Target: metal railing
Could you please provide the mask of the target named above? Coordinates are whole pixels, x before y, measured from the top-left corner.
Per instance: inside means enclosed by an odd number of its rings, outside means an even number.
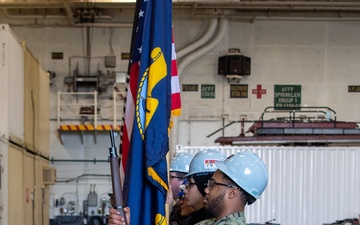
[[[103,100],[99,98],[97,91],[91,92],[60,92],[59,90],[57,98],[57,125],[59,129],[61,125],[92,125],[95,129],[103,122],[108,125],[112,125],[115,129],[119,125],[121,125],[121,120],[123,112],[123,97],[124,93],[113,91],[112,96],[112,101],[106,101],[111,104],[107,108],[113,109],[107,111],[108,115],[107,119],[102,118],[101,111],[104,107],[100,104]]]

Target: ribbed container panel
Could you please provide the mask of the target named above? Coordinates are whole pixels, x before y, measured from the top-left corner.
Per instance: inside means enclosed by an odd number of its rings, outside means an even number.
[[[31,153],[24,152],[22,156],[22,160],[23,174],[23,190],[22,190],[25,194],[25,198],[22,200],[26,203],[24,204],[25,208],[24,213],[25,221],[26,225],[30,225],[34,222],[28,222],[31,221],[35,221],[35,224],[39,224],[35,219],[35,213],[34,213],[37,209],[37,207],[35,207],[35,199],[33,204],[31,197],[30,199],[29,196],[29,192],[31,196],[36,194],[37,196],[35,184],[36,186],[35,171],[35,164],[34,155],[30,154]]]
[[[24,55],[22,45],[11,31],[8,25],[0,24],[0,77],[0,106],[2,110],[0,110],[0,135],[5,137],[20,145],[24,144]]]
[[[7,140],[1,139],[0,140],[0,174],[1,172],[0,178],[0,182],[1,186],[0,191],[0,205],[2,206],[2,210],[0,210],[0,224],[3,225],[8,224],[8,186],[3,184],[8,184],[8,145]]]
[[[38,150],[39,154],[43,156],[48,157],[50,156],[50,79],[47,73],[41,69],[39,64],[39,91],[38,89],[39,95],[39,106],[38,115],[39,120],[38,131],[39,129],[38,136]]]
[[[9,221],[6,224],[13,224],[32,225],[34,224],[49,225],[49,186],[44,184],[43,179],[43,169],[49,165],[48,161],[39,156],[36,156],[28,152],[23,148],[10,144],[7,147],[8,157],[8,167],[4,169],[8,174],[8,182],[6,183],[8,192],[7,206],[4,210],[8,214],[3,216]],[[22,213],[18,214],[20,210]]]
[[[35,152],[46,157],[49,157],[49,109],[50,111],[49,103],[49,76],[41,68],[39,62],[25,46],[24,48],[25,67],[24,80],[25,104],[25,114],[24,137],[26,148],[33,152]]]
[[[31,202],[31,189],[24,189],[24,170],[25,172],[24,163],[24,154],[25,150],[13,145],[9,145],[8,150],[8,166],[7,170],[10,176],[8,176],[8,224],[27,224],[25,218],[28,213],[25,206]],[[21,211],[23,213],[18,213]],[[25,169],[28,170],[28,168]]]
[[[253,204],[245,208],[247,223],[263,223],[275,219],[274,223],[278,223],[282,225],[321,225],[326,223],[330,223],[348,218],[358,218],[360,211],[360,148],[354,147],[238,147],[219,147],[177,146],[176,152],[186,151],[194,153],[202,149],[213,148],[218,149],[228,155],[230,155],[238,151],[251,150],[262,158],[267,166],[269,173],[269,180],[268,185],[261,198]]]

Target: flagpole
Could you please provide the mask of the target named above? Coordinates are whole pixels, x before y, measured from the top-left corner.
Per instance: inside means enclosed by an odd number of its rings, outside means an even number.
[[[109,152],[109,158],[111,170],[112,186],[114,202],[115,205],[113,207],[120,213],[120,217],[121,216],[124,218],[125,224],[128,224],[126,218],[125,213],[123,207],[124,204],[120,178],[119,163],[119,159],[116,150],[114,138],[114,134],[113,130],[110,130],[110,134],[111,146],[112,147],[108,148]]]

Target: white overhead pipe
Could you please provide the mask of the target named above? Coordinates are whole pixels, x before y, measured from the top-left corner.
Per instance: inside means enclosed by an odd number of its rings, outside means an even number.
[[[213,35],[218,24],[218,19],[216,18],[214,18],[210,20],[208,27],[205,33],[198,39],[194,42],[189,45],[188,45],[181,49],[176,52],[177,58],[178,60],[182,58],[189,53],[194,50],[205,44]]]
[[[178,69],[178,73],[180,77],[185,68],[194,62],[202,56],[205,55],[218,45],[218,44],[223,38],[227,30],[228,22],[229,21],[225,18],[220,18],[220,22],[218,32],[217,32],[215,37],[207,44],[198,49],[197,49],[184,58],[179,64]]]

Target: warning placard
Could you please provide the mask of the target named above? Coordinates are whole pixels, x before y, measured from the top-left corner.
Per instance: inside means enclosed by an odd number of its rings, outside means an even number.
[[[281,110],[295,109],[299,109],[301,106],[301,85],[275,85],[274,88],[274,109]]]

